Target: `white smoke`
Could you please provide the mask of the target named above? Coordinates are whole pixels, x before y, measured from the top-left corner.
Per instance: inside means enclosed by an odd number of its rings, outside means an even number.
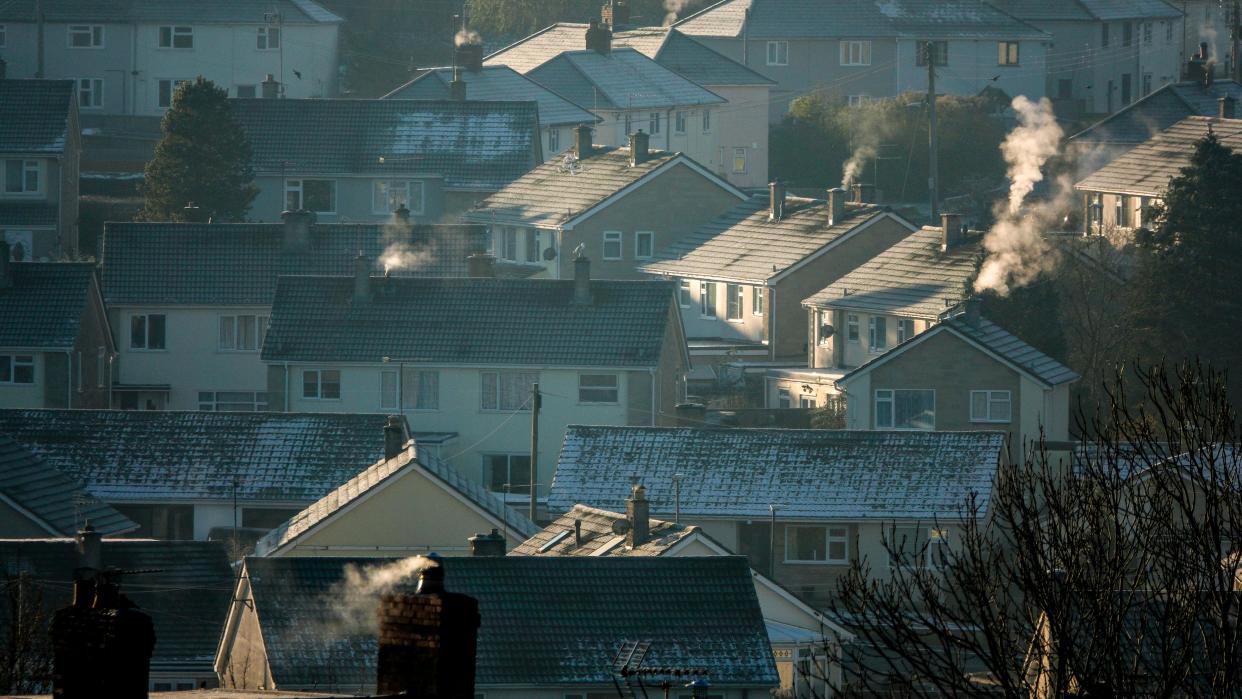
[[[378,265],[386,275],[394,271],[418,269],[431,261],[431,252],[424,248],[416,248],[410,242],[413,226],[409,222],[399,220],[395,216],[383,227],[382,238],[385,248],[378,258]]]
[[[431,558],[415,556],[380,565],[361,567],[349,564],[344,571],[344,579],[335,585],[329,593],[330,604],[326,604],[325,608],[331,610],[328,618],[324,620],[324,635],[335,636],[374,634],[378,632],[377,606],[382,595],[392,592],[398,586],[416,577],[425,569],[435,564]]]
[[[481,34],[473,30],[463,28],[457,32],[454,39],[456,48],[465,45],[478,45],[482,44]]]
[[[690,0],[664,0],[664,7],[666,14],[663,22],[664,26],[669,26],[676,22],[680,13],[690,4]]]
[[[873,159],[876,155],[876,149],[874,145],[870,144],[865,144],[856,148],[847,161],[843,164],[842,187],[847,189],[858,180],[868,159]]]

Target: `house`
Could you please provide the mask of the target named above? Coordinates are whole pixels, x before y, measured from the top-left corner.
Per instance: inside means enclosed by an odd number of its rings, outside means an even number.
[[[1044,97],[1050,35],[986,3],[968,0],[721,0],[673,24],[675,29],[775,81],[771,104],[771,120],[779,121],[794,98],[811,93],[853,104],[927,89],[926,43],[934,46],[937,91],[942,94],[975,95],[986,87],[998,88],[1009,96],[1025,95],[1033,99]]]
[[[650,518],[645,493],[639,498],[636,489],[626,501],[627,512],[615,512],[578,504],[510,552],[509,556],[570,557],[664,556],[668,557],[733,555],[730,551],[708,536],[699,527]],[[826,697],[842,686],[840,645],[855,641],[855,636],[829,619],[765,576],[752,569],[751,573],[781,682],[780,688],[793,697]]]
[[[317,224],[307,212],[291,212],[279,223],[217,224],[107,223],[102,248],[102,284],[111,322],[118,331],[117,359],[113,369],[113,406],[125,409],[220,410],[265,410],[268,406],[266,369],[259,360],[278,276],[286,274],[345,274],[351,272],[359,253],[394,275],[465,276],[467,269],[466,256],[487,249],[486,231],[482,227],[453,225],[410,225],[396,217],[388,224]]]
[[[649,135],[636,132],[628,149],[593,145],[590,126],[576,127],[573,153],[535,168],[461,216],[463,221],[490,226],[493,250],[501,261],[520,263],[534,271],[535,275],[560,279],[572,277],[572,261],[565,254],[580,247],[593,258],[600,278],[629,279],[647,278],[637,268],[646,260],[746,198],[746,194],[684,154],[650,149]]]
[[[276,221],[285,210],[310,210],[325,222],[382,222],[404,207],[416,223],[442,222],[518,178],[543,160],[536,102],[331,99],[327,100],[239,99],[231,101],[232,113],[248,137],[258,193],[249,215],[259,221]]]
[[[278,526],[258,541],[254,553],[259,556],[323,556],[362,555],[380,557],[403,557],[434,552],[444,555],[471,555],[472,548],[465,545],[472,535],[490,530],[500,539],[502,549],[517,545],[539,529],[523,513],[507,505],[502,497],[459,474],[453,467],[412,442],[398,445],[381,459]]]
[[[140,525],[135,535],[152,538],[206,540],[215,528],[269,530],[357,475],[384,455],[384,415],[97,411],[91,410],[0,410],[0,433],[36,455],[50,467],[81,483],[88,493]]]
[[[72,536],[88,522],[102,535],[117,535],[136,530],[138,526],[115,509],[87,493],[81,484],[48,464],[43,459],[5,434],[0,434],[0,539],[60,537]]]
[[[769,369],[765,389],[767,407],[822,407],[838,395],[834,382],[850,370],[918,335],[937,322],[946,309],[958,305],[964,298],[982,252],[980,237],[967,237],[960,216],[945,214],[940,227],[924,226],[801,302],[809,314],[808,363],[805,369]]]
[[[1081,114],[1110,114],[1153,92],[1157,88],[1179,80],[1181,63],[1188,58],[1181,5],[1163,0],[1133,0],[1118,3],[1113,0],[991,0],[993,6],[1047,33],[1050,37],[1046,58],[1046,95],[1055,101],[1057,115],[1073,118]]]
[[[107,408],[110,359],[114,353],[110,327],[93,264],[60,262],[9,262],[8,243],[0,240],[0,408]]]
[[[1181,169],[1189,165],[1196,143],[1212,132],[1225,146],[1237,151],[1242,146],[1242,119],[1190,116],[1148,139],[1074,185],[1075,190],[1082,193],[1084,209],[1084,232],[1088,234],[1107,234],[1113,232],[1127,232],[1150,223],[1150,205],[1161,201],[1171,179],[1180,175]],[[1224,113],[1232,113],[1232,102],[1226,98],[1222,104]]]
[[[0,178],[0,239],[9,242],[11,260],[22,261],[73,258],[78,252],[79,163],[81,150],[77,103],[72,82],[64,80],[26,80],[6,79],[0,69]],[[0,37],[5,26],[0,19]],[[0,38],[0,49],[6,45]]]
[[[230,592],[236,578],[221,542],[108,538],[98,542],[101,566],[125,571],[119,578],[121,593],[152,619],[156,640],[151,658],[148,690],[154,691],[188,690],[218,686],[211,660],[229,609]],[[41,626],[47,624],[54,611],[71,605],[75,569],[85,564],[74,537],[32,539],[0,539],[0,561],[4,561],[6,581],[12,591],[22,590],[41,605]],[[0,605],[0,632],[8,638],[13,622],[13,605]]]
[[[613,696],[617,690],[614,680],[626,685],[613,662],[619,651],[635,641],[650,642],[640,663],[655,673],[643,679],[653,688],[667,678],[680,687],[698,676],[710,680],[712,695],[728,699],[766,695],[779,682],[748,569],[743,558],[559,557],[510,556],[443,558],[445,589],[476,598],[479,614],[474,692],[488,698]],[[374,630],[333,633],[318,632],[335,617],[347,568],[366,570],[380,564],[374,559],[312,557],[246,558],[217,655],[216,667],[224,687],[278,690],[374,692],[379,644]],[[661,674],[657,668],[682,669],[683,675]],[[397,591],[412,591],[411,580],[398,584]]]
[[[848,202],[845,190],[838,188],[827,191],[827,201],[787,196],[783,184],[772,183],[767,200],[756,197],[742,203],[662,251],[657,259],[641,267],[646,272],[675,279],[692,360],[703,368],[729,361],[805,363],[807,348],[807,320],[801,301],[910,234],[916,227],[875,204]]]
[[[400,410],[419,431],[455,431],[464,447],[444,458],[464,476],[517,502],[529,503],[532,478],[537,489],[547,483],[566,424],[583,420],[599,424],[665,424],[683,395],[682,377],[688,364],[672,287],[665,282],[592,280],[587,258],[576,259],[574,280],[532,280],[372,277],[363,265],[353,277],[293,276],[280,278],[272,313],[272,323],[260,357],[267,364],[272,407],[295,412],[390,412]],[[532,403],[538,407],[538,463],[532,466]]]
[[[846,427],[853,430],[1000,430],[1006,433],[1013,460],[1020,459],[1044,438],[1054,450],[1069,440],[1070,406],[1069,386],[1080,378],[1076,372],[1029,345],[979,314],[977,299],[949,310],[936,325],[844,375],[837,383],[847,400]]]
[[[694,525],[727,549],[747,556],[753,568],[820,609],[830,600],[836,582],[854,561],[867,560],[874,575],[883,578],[892,565],[936,565],[934,548],[951,542],[973,496],[984,517],[1005,442],[1001,432],[928,432],[720,428],[702,429],[572,425],[567,432],[549,497],[550,512],[566,512],[579,503],[614,511],[623,509],[634,477],[646,487],[650,513],[668,517],[680,512],[680,522]],[[890,560],[882,542],[902,541],[902,559]]]
[[[160,115],[169,105],[177,85],[201,75],[239,97],[256,97],[265,79],[282,84],[282,96],[293,98],[337,96],[340,61],[338,34],[342,20],[312,0],[241,0],[225,3],[198,3],[179,0],[122,0],[104,3],[83,3],[72,0],[15,0],[0,7],[0,44],[10,77],[74,80],[82,111],[131,115]]]

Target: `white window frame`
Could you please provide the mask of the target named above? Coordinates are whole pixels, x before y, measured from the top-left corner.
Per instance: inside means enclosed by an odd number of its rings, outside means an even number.
[[[1017,67],[1021,65],[1020,60],[1020,42],[1016,41],[998,41],[998,66],[1009,67]]]
[[[305,208],[305,185],[306,181],[331,183],[331,210],[314,210],[314,213],[335,215],[338,202],[337,181],[333,179],[310,177],[285,178],[285,198],[286,208],[293,210],[299,210]],[[298,207],[289,207],[289,197],[290,193],[296,193]]]
[[[422,214],[424,209],[425,190],[423,180],[401,180],[377,179],[372,182],[372,213],[386,215],[395,212],[399,207],[392,207],[392,193],[399,193],[404,188],[404,204],[412,215]]]
[[[872,64],[872,48],[870,40],[848,40],[840,42],[840,65],[845,67],[868,66]]]
[[[685,134],[687,125],[687,112],[684,110],[679,110],[675,112],[674,131],[677,134]]]
[[[0,161],[3,166],[0,177],[3,181],[3,188],[0,193],[9,196],[38,196],[44,193],[44,163],[41,159],[19,158],[8,158]],[[19,172],[18,189],[10,189],[8,178],[9,167],[12,162],[20,163],[17,167]],[[33,173],[35,180],[35,189],[28,189],[29,177]]]
[[[888,328],[887,317],[873,315],[869,317],[869,339],[868,348],[871,353],[879,353],[888,350],[888,341],[887,334]]]
[[[497,238],[496,245],[499,259],[516,262],[518,259],[518,233],[520,229],[516,227],[506,226],[502,226],[497,229]]]
[[[936,419],[936,391],[932,389],[876,389],[873,394],[873,429],[882,429],[898,431],[934,431]],[[914,393],[912,392],[927,393],[931,394],[931,408],[932,424],[928,427],[898,426],[896,422],[896,402],[900,393]],[[887,425],[881,425],[881,410],[887,410]],[[883,403],[886,407],[882,408]]]
[[[661,122],[662,112],[649,112],[649,134],[659,134],[661,129]]]
[[[105,49],[105,26],[100,24],[69,24],[66,29],[66,48],[77,50],[84,49]],[[86,35],[89,42],[85,45],[74,45],[74,37]]]
[[[237,391],[219,390],[204,390],[197,393],[198,411],[223,412],[263,412],[267,410],[270,402],[266,391],[241,390]],[[224,401],[220,400],[222,394],[233,394],[228,397],[237,397],[249,395],[250,400],[234,400]],[[239,410],[231,409],[223,410],[218,406],[222,404],[232,406],[249,404],[251,408]]]
[[[864,106],[870,102],[871,100],[870,96],[865,94],[852,94],[847,96],[847,106],[856,107]]]
[[[635,251],[634,253],[635,259],[651,259],[654,255],[654,231],[635,231]],[[644,254],[642,241],[647,240],[647,249]]]
[[[129,316],[130,320],[129,347],[131,351],[150,352],[167,352],[168,338],[168,322],[166,314],[156,313],[134,313]],[[163,318],[163,347],[151,348],[151,320],[154,316]],[[143,344],[137,346],[133,342],[133,325],[136,318],[143,318]]]
[[[764,298],[765,287],[761,286],[752,286],[752,315],[756,316],[760,316],[764,315]]]
[[[560,152],[560,130],[556,127],[550,127],[548,130],[548,150],[549,154],[556,154]]]
[[[787,409],[792,408],[792,394],[789,388],[777,388],[777,409]]]
[[[748,167],[748,152],[746,147],[735,147],[733,150],[733,157],[732,170],[734,174],[746,174]]]
[[[846,318],[846,331],[847,341],[854,343],[860,343],[860,319],[859,314],[847,313]]]
[[[823,525],[791,523],[784,527],[784,544],[783,563],[791,565],[835,565],[848,564],[850,555],[849,538],[849,525]],[[793,529],[820,529],[823,537],[822,558],[814,559],[807,559],[791,558],[790,553],[793,549],[790,540],[790,534]],[[844,545],[843,556],[830,558],[829,554],[833,543],[839,543]]]
[[[78,109],[91,110],[103,108],[104,92],[104,80],[100,78],[75,78],[75,84],[78,96]]]
[[[687,279],[679,279],[678,294],[679,307],[684,308],[690,308],[693,302],[691,290],[691,282]]]
[[[276,51],[280,49],[281,45],[281,32],[280,27],[263,25],[257,28],[256,43],[256,50],[261,51]],[[274,37],[275,41],[271,41]]]
[[[584,405],[615,405],[619,403],[620,383],[618,375],[613,373],[579,373],[578,378],[578,403]],[[603,379],[611,380],[611,387],[606,382],[598,385],[584,385],[584,379],[591,381]],[[601,395],[592,398],[584,397],[584,391],[591,395],[597,393]],[[612,399],[607,399],[610,392]]]
[[[484,412],[527,412],[531,409],[530,392],[529,386],[521,396],[521,401],[507,405],[503,403],[502,381],[506,380],[524,382],[523,376],[526,376],[530,384],[539,383],[539,372],[519,371],[480,371],[480,390],[479,411]],[[489,376],[493,378],[493,385],[490,390],[487,386]]]
[[[157,30],[157,48],[163,50],[194,50],[194,35],[193,26],[189,25],[160,25]],[[178,39],[183,39],[188,37],[189,41],[189,46],[177,46]],[[164,42],[167,37],[167,43]]]
[[[711,122],[711,110],[705,107],[702,111],[702,133],[706,134],[711,132],[712,127]]]
[[[701,281],[699,290],[700,294],[700,318],[705,319],[718,319],[718,313],[715,282]]]
[[[745,312],[745,303],[744,286],[740,284],[725,283],[726,307],[726,320],[729,322],[739,323],[744,322]]]
[[[157,107],[163,109],[170,108],[175,96],[176,91],[182,84],[191,82],[192,80],[176,78],[161,78],[156,81],[156,97]],[[167,86],[168,99],[166,104],[161,100],[165,83]]]
[[[619,260],[623,259],[623,235],[621,231],[604,231],[602,243],[602,259],[607,260]],[[615,245],[615,254],[610,254],[610,247]]]
[[[269,324],[269,316],[257,314],[224,314],[219,316],[217,350],[221,352],[252,353],[261,351]],[[244,322],[253,322],[253,329],[254,347],[240,347],[240,341],[241,335],[240,330]],[[226,340],[226,328],[229,328],[229,336]]]
[[[1008,390],[970,390],[970,422],[975,423],[1010,423],[1013,415],[1012,392]],[[976,396],[983,400],[983,409],[981,413],[976,410]],[[1000,418],[997,414],[1001,406],[1005,406],[1006,415]]]
[[[321,369],[303,369],[301,373],[302,384],[301,397],[304,400],[329,401],[339,401],[343,392],[342,372],[338,369],[319,368]],[[336,374],[336,396],[325,396],[325,387],[332,384],[324,380],[326,374]],[[312,396],[307,394],[307,378],[314,374],[315,392]]]
[[[7,366],[7,380],[0,379],[0,385],[34,386],[37,382],[35,362],[35,358],[33,354],[26,355],[13,353],[0,355],[0,362],[4,362]],[[18,367],[29,367],[30,381],[17,381]]]
[[[789,63],[789,46],[788,41],[773,40],[766,42],[766,65],[771,66],[787,66]]]

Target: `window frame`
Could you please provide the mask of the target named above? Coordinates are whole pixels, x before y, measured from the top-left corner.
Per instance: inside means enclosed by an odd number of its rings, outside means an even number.
[[[229,353],[253,353],[261,351],[266,334],[270,326],[270,317],[259,314],[237,313],[239,314],[219,314],[217,351]],[[256,346],[252,348],[246,348],[240,347],[242,319],[253,319],[253,336]],[[224,335],[225,323],[231,324],[232,347],[226,345]]]
[[[7,378],[0,378],[0,385],[11,386],[33,386],[37,384],[36,360],[34,354],[5,353],[0,355],[0,360],[5,366]],[[29,368],[29,380],[18,380],[19,368]]]
[[[0,48],[6,48],[7,42],[7,25],[3,23],[0,23]]]
[[[266,391],[248,390],[229,391],[225,390],[202,390],[197,392],[198,411],[205,412],[265,412],[271,404],[270,397]],[[221,394],[232,394],[236,396],[244,394],[252,394],[249,402],[252,407],[248,410],[221,410],[219,405],[241,405],[247,402],[238,400],[226,401],[220,401]]]
[[[687,112],[684,110],[677,110],[674,115],[674,134],[685,134],[687,126]]]
[[[678,291],[678,303],[681,308],[689,308],[693,305],[693,301],[691,291],[691,284],[690,280],[684,278],[679,280]]]
[[[634,249],[634,255],[635,259],[652,259],[654,256],[654,231],[644,230],[635,231]],[[647,252],[643,254],[641,242],[647,240]]]
[[[623,231],[603,231],[601,258],[604,260],[623,260]],[[616,253],[610,256],[609,251],[611,245],[615,245]]]
[[[818,524],[807,524],[791,523],[784,526],[784,540],[783,563],[790,565],[843,565],[849,563],[850,556],[849,525]],[[822,535],[822,559],[814,559],[791,558],[790,553],[793,548],[790,544],[790,534],[792,530],[803,530],[818,529]],[[843,557],[829,557],[832,544],[843,544]]]
[[[924,47],[929,44],[935,46],[934,65],[937,67],[948,67],[948,41],[944,40],[920,40],[916,42],[916,66],[923,67],[927,67],[926,53]]]
[[[700,319],[718,319],[718,301],[716,297],[716,283],[708,281],[700,281]]]
[[[746,147],[733,147],[733,159],[732,168],[733,174],[746,174],[748,169],[748,152]]]
[[[996,389],[976,389],[969,392],[970,423],[1008,424],[1013,420],[1013,406],[1012,391]],[[1004,419],[993,416],[993,406],[1005,404],[1008,414]],[[982,396],[984,404],[983,414],[977,413],[975,402],[976,396]]]
[[[175,98],[175,94],[177,90],[182,84],[192,82],[191,80],[178,78],[159,78],[156,82],[157,87],[156,94],[158,108],[165,109],[170,108]],[[165,83],[168,86],[167,93],[168,98],[166,103],[162,100]]]
[[[659,134],[661,127],[661,120],[662,112],[649,112],[649,134],[652,135]]]
[[[331,401],[341,401],[342,389],[342,378],[340,369],[317,368],[313,369],[303,368],[302,373],[302,400]],[[336,395],[332,396],[326,395],[325,386],[331,386],[333,382],[324,381],[326,374],[335,374]],[[307,395],[307,379],[309,374],[315,374],[315,395]]]
[[[846,313],[846,337],[848,342],[855,343],[861,343],[860,327],[861,325],[859,314],[851,313]]]
[[[157,29],[157,50],[170,50],[185,51],[194,49],[194,30],[193,25],[159,25]],[[178,46],[178,39],[184,39],[188,37],[188,45]],[[165,45],[165,38],[169,40]]]
[[[578,405],[617,405],[620,401],[620,382],[619,375],[614,373],[580,373],[578,375]],[[605,393],[611,392],[612,400],[589,400],[583,397],[583,391],[592,391]],[[613,382],[611,387],[605,385],[593,386],[584,386],[583,380],[589,378],[593,379],[608,378]]]
[[[872,396],[873,400],[872,417],[872,427],[877,430],[881,429],[899,431],[936,431],[936,389],[874,389]],[[931,395],[931,425],[927,427],[907,426],[898,426],[896,418],[898,393],[927,393]],[[880,417],[881,403],[888,403],[888,425],[880,425]],[[889,394],[883,398],[881,394]]]
[[[702,110],[701,132],[705,134],[711,133],[711,110],[705,107]]]
[[[1020,41],[997,41],[998,51],[998,61],[997,65],[1003,67],[1018,67],[1021,65],[1020,56]]]
[[[304,177],[286,177],[284,181],[285,185],[285,196],[286,208],[290,210],[304,210],[306,205],[306,182],[315,182],[330,183],[331,209],[325,210],[311,209],[312,213],[330,215],[335,215],[338,204],[337,189],[337,180],[326,178]],[[297,192],[298,207],[289,207],[289,194]]]
[[[756,285],[752,287],[752,316],[764,316],[765,290],[765,286]]]
[[[786,388],[777,388],[777,409],[788,409],[792,408],[792,393],[790,389]]]
[[[517,495],[524,499],[528,499],[533,479],[531,471],[530,453],[486,452],[480,455],[484,471],[485,469],[483,485],[489,492],[507,495]],[[493,488],[494,480],[492,473],[496,465],[493,460],[503,457],[505,465],[505,482],[511,486],[507,492],[503,489],[497,490]],[[513,462],[515,458],[527,460],[526,467],[528,475],[527,483],[516,488],[512,476]]]
[[[897,343],[900,344],[910,339],[916,335],[914,319],[908,318],[897,318]]]
[[[548,132],[548,152],[551,154],[556,154],[560,152],[560,131],[558,127],[549,127]]]
[[[744,285],[733,283],[725,283],[726,307],[726,319],[728,322],[739,323],[744,322],[745,310]]]
[[[438,412],[440,408],[440,369],[430,369],[419,367],[403,366],[398,385],[398,398],[401,412]],[[430,404],[424,404],[423,398],[423,387],[425,383],[429,383],[433,386],[427,397]]]
[[[870,40],[844,40],[839,42],[840,49],[839,60],[839,65],[843,67],[853,67],[870,66],[872,62],[872,46]],[[855,58],[855,49],[859,55]]]
[[[389,179],[379,178],[372,180],[372,213],[378,215],[388,215],[393,213],[398,209],[391,207],[391,193],[404,188],[404,204],[413,216],[422,214],[424,210],[425,188],[422,180],[398,179]],[[335,208],[336,205],[334,193],[333,202]],[[415,202],[415,193],[417,193],[417,202]],[[382,200],[383,205],[379,206]]]
[[[88,78],[75,78],[75,86],[78,97],[78,107],[82,110],[92,110],[103,109],[104,105],[103,101],[104,97],[104,79],[87,77]],[[89,104],[83,104],[83,97],[90,96]],[[90,84],[84,91],[83,87],[84,82]]]
[[[887,316],[872,315],[869,318],[869,334],[868,351],[874,353],[880,353],[888,350],[887,330]]]
[[[106,48],[106,37],[104,24],[68,24],[66,30],[66,48],[73,50],[97,50]],[[89,44],[81,45],[74,45],[74,36],[87,35]]]
[[[167,338],[168,334],[167,315],[162,313],[130,313],[130,322],[129,347],[130,351],[151,352],[167,352]],[[159,347],[151,347],[152,327],[151,318],[159,318],[163,336]],[[142,332],[143,338],[143,345],[134,345],[135,332],[136,328],[134,326],[135,320],[141,318],[143,326]]]
[[[785,66],[789,65],[789,42],[782,40],[770,40],[766,42],[766,65],[771,66]]]
[[[256,42],[256,50],[261,51],[278,51],[281,47],[281,29],[277,26],[261,25],[257,27]],[[272,43],[273,32],[275,39],[275,44]]]
[[[3,195],[13,197],[38,197],[45,193],[45,169],[43,160],[35,158],[5,158],[0,161],[5,166],[0,175],[3,180]],[[10,163],[17,163],[18,180],[17,182],[20,189],[11,189],[9,179]],[[29,177],[33,174],[36,186],[33,190],[27,188]]]
[[[539,373],[535,371],[511,370],[479,371],[479,411],[487,413],[506,413],[527,412],[531,411],[529,386],[539,382]],[[532,378],[520,403],[515,407],[506,407],[503,401],[504,393],[502,382],[505,377],[512,377],[508,380],[520,379],[523,374]],[[487,385],[489,375],[495,377],[493,381],[493,391],[489,391]],[[489,397],[493,399],[494,406],[488,408],[487,401]]]

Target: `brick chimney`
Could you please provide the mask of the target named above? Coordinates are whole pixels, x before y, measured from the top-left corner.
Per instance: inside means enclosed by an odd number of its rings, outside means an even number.
[[[478,557],[503,557],[506,552],[506,540],[494,527],[489,534],[478,533],[468,539],[471,551],[471,556]]]
[[[279,97],[280,89],[280,82],[274,79],[274,75],[269,73],[261,83],[261,95],[263,99],[275,99]]]
[[[369,260],[359,251],[354,261],[354,287],[353,298],[355,303],[359,304],[366,303],[369,299],[371,295],[371,285],[370,270],[371,266]]]
[[[649,539],[650,527],[649,501],[647,500],[645,488],[641,484],[635,483],[632,487],[631,495],[626,501],[626,514],[629,527],[626,536],[626,545],[631,548],[641,546]]]
[[[461,68],[470,72],[478,72],[482,69],[483,55],[483,45],[474,41],[470,42],[462,43],[455,48],[454,58],[456,66]]]
[[[1229,94],[1218,98],[1218,117],[1222,119],[1232,119],[1236,118],[1236,106],[1237,100]]]
[[[979,327],[981,316],[981,299],[976,296],[972,296],[964,301],[964,318],[967,324],[973,327]]]
[[[857,203],[874,204],[878,202],[878,192],[875,184],[854,183],[851,188],[853,193],[853,201]]]
[[[12,288],[14,284],[13,275],[10,258],[11,254],[9,243],[0,237],[0,290]]]
[[[785,207],[785,185],[778,181],[773,181],[769,183],[769,220],[778,221],[784,217]]]
[[[477,637],[480,620],[477,600],[464,594],[447,592],[444,585],[444,569],[441,559],[433,554],[427,558],[429,565],[422,571],[417,594],[394,593],[382,595],[377,612],[379,620],[377,671],[377,694],[446,699],[474,696]]]
[[[467,87],[465,82],[461,77],[460,68],[454,68],[454,72],[453,77],[449,85],[450,99],[453,101],[466,101],[467,95]]]
[[[395,458],[403,452],[408,439],[407,433],[401,417],[397,415],[389,415],[383,428],[384,440],[384,456],[386,460]]]
[[[594,51],[602,55],[609,55],[611,50],[611,43],[612,35],[610,30],[605,27],[601,27],[597,20],[591,19],[585,34],[585,47],[587,50]]]
[[[628,26],[630,19],[629,8],[625,0],[608,0],[601,6],[601,23],[605,26],[614,31],[624,27]]]
[[[828,218],[829,225],[836,225],[842,222],[846,217],[846,200],[849,196],[844,188],[837,187],[827,190]]]
[[[472,278],[494,278],[496,275],[495,268],[496,258],[492,255],[485,252],[473,253],[467,257],[467,262],[468,276]]]
[[[284,233],[284,244],[286,251],[296,251],[303,250],[309,247],[311,226],[314,216],[312,212],[303,210],[285,211],[281,213]]]
[[[592,128],[588,125],[583,124],[574,128],[575,152],[580,160],[589,158],[593,154],[592,135]]]
[[[941,252],[946,251],[960,244],[964,238],[964,232],[963,219],[962,215],[954,213],[941,213],[941,229],[942,233]]]
[[[629,135],[630,161],[630,166],[636,166],[646,162],[650,159],[649,138],[648,134],[639,129],[637,132]]]
[[[574,251],[574,287],[572,301],[574,305],[590,306],[593,302],[593,297],[591,289],[590,260],[582,249]]]

